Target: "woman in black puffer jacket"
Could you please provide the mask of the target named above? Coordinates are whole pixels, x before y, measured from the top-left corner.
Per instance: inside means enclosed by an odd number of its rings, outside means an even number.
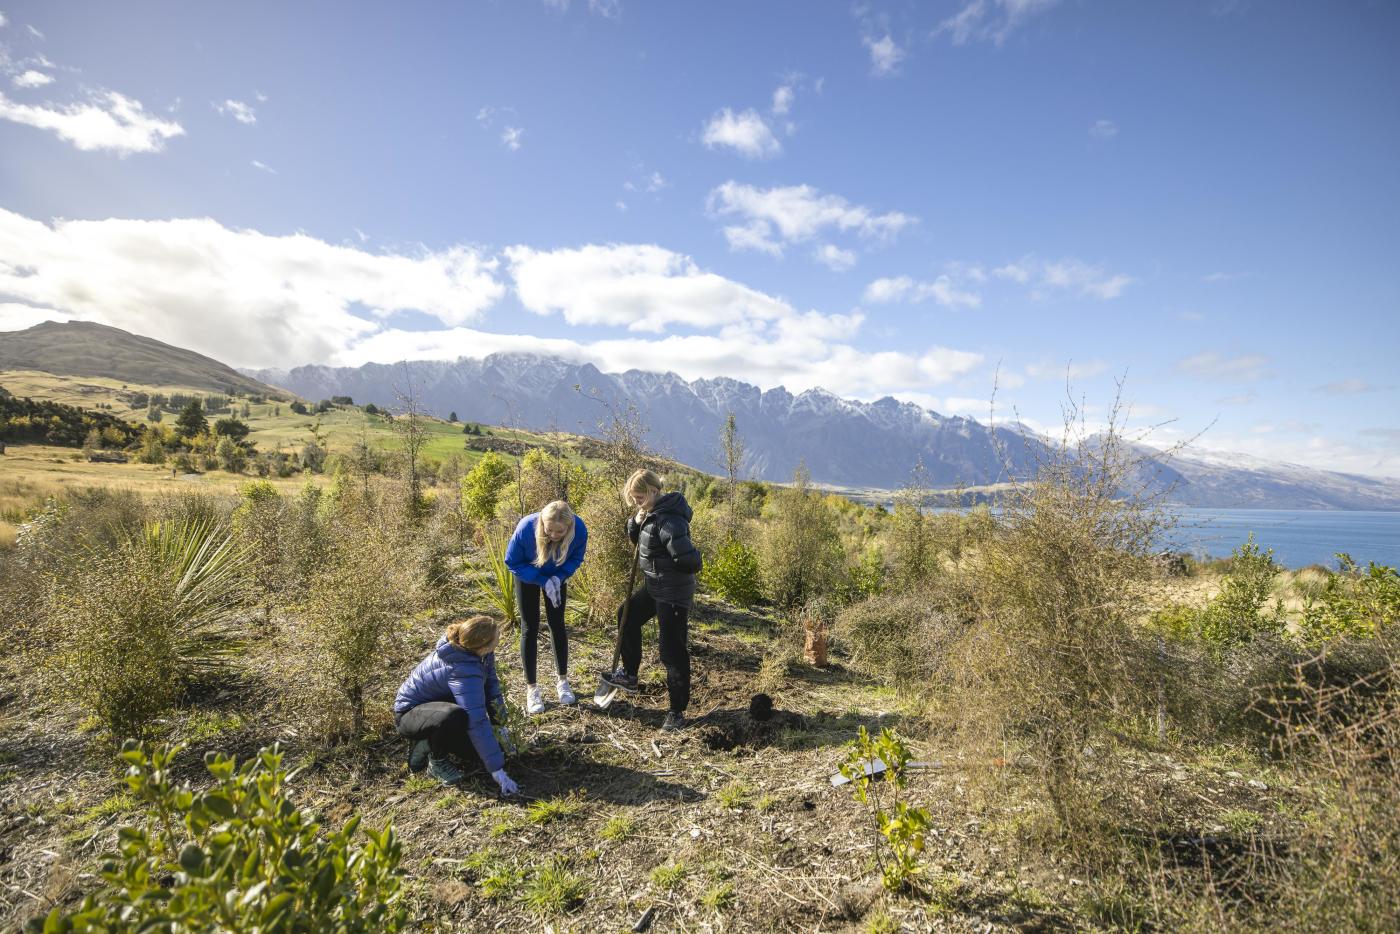
[[[626,626],[621,633],[621,654],[623,666],[606,680],[626,690],[635,690],[641,659],[641,633],[643,624],[654,616],[658,619],[661,663],[665,666],[670,709],[662,726],[662,730],[682,729],[690,691],[690,658],[688,648],[688,617],[703,559],[691,540],[689,525],[693,512],[680,491],[662,494],[662,480],[650,470],[638,470],[624,485],[624,499],[639,510],[627,523],[628,537],[639,546],[639,564],[645,576],[645,586],[632,595],[627,606]]]

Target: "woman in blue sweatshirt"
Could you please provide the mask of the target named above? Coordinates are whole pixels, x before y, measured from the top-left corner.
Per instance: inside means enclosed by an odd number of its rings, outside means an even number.
[[[414,741],[409,764],[412,771],[421,771],[425,761],[433,776],[448,785],[463,780],[464,772],[452,761],[452,757],[467,761],[478,757],[507,796],[517,793],[519,788],[504,771],[505,755],[493,729],[493,720],[503,719],[504,703],[495,667],[494,653],[499,637],[496,621],[486,616],[478,616],[450,624],[432,652],[418,665],[400,687],[394,705],[395,724],[400,734]]]
[[[546,597],[545,614],[550,630],[557,676],[557,692],[560,704],[571,705],[577,702],[567,679],[568,648],[564,614],[567,595],[567,582],[584,560],[588,532],[582,520],[575,516],[567,503],[556,501],[519,521],[506,549],[505,562],[515,579],[515,595],[522,619],[520,653],[526,681],[526,712],[533,715],[544,711],[544,701],[536,682],[541,593]]]

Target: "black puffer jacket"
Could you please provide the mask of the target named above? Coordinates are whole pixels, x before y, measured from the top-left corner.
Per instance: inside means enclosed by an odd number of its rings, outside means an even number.
[[[648,590],[656,601],[690,606],[696,589],[696,576],[702,568],[702,557],[691,540],[689,525],[693,512],[681,492],[672,492],[659,497],[650,513],[639,523],[635,515],[629,518],[627,528],[629,538],[639,545],[639,564],[646,578]]]

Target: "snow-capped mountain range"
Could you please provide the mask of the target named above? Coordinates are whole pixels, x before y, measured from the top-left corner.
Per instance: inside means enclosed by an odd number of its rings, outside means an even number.
[[[973,419],[947,416],[888,397],[869,403],[844,399],[817,387],[795,395],[780,386],[766,391],[728,377],[687,381],[675,374],[634,370],[613,374],[551,356],[511,353],[472,359],[363,365],[355,368],[312,365],[286,370],[245,370],[246,375],[315,400],[341,395],[392,409],[409,389],[428,412],[443,417],[454,411],[461,420],[596,435],[611,406],[635,405],[650,432],[648,440],[658,451],[690,466],[713,472],[719,468],[719,435],[728,413],[733,412],[746,447],[745,467],[750,477],[785,481],[803,461],[816,482],[852,487],[894,489],[904,485],[921,459],[934,486],[981,486],[1033,472],[1042,441],[1018,425],[985,425]],[[1175,455],[1158,470],[1158,482],[1172,485],[1172,500],[1198,506],[1348,509],[1400,509],[1400,481],[1352,475],[1205,451]]]

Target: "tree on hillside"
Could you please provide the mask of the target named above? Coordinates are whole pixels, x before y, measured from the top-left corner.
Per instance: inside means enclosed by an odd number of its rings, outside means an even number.
[[[245,423],[233,417],[217,419],[214,426],[214,433],[219,436],[227,437],[236,443],[246,438],[250,431],[250,427]]]
[[[732,541],[739,533],[738,501],[740,493],[739,478],[744,452],[744,443],[738,432],[736,415],[730,410],[721,433],[721,463],[724,468],[727,479],[727,511],[724,535],[725,541]]]
[[[187,438],[191,438],[208,431],[208,423],[199,398],[192,398],[183,408],[177,420],[176,425],[178,433]]]
[[[449,422],[454,424],[458,422],[458,418],[457,413],[454,411],[450,413],[448,419]]]
[[[411,377],[405,365],[404,370],[407,380],[406,389],[396,389],[401,415],[393,421],[392,426],[402,445],[408,509],[413,516],[419,516],[423,509],[421,450],[427,440],[428,425],[413,386]]]

